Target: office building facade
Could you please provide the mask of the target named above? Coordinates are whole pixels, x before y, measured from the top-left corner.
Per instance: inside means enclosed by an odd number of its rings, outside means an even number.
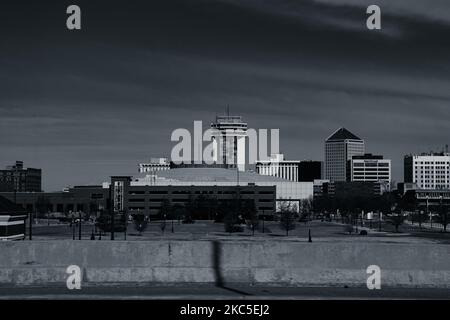
[[[31,168],[24,168],[23,161],[16,161],[15,165],[7,166],[5,170],[0,170],[0,192],[40,192],[42,188],[42,173],[41,169]]]
[[[391,181],[391,159],[384,159],[382,155],[363,154],[365,155],[359,155],[353,156],[351,160],[348,160],[347,165],[347,181],[382,181],[387,182],[389,185]]]
[[[107,213],[111,208],[117,213],[142,214],[152,217],[159,217],[164,205],[169,205],[180,208],[188,206],[197,199],[209,200],[213,199],[218,206],[227,202],[240,200],[244,202],[248,200],[254,202],[257,214],[264,215],[273,215],[276,210],[276,187],[272,185],[259,186],[252,184],[235,186],[237,185],[158,185],[134,184],[129,176],[113,176],[107,186],[81,186],[70,188],[64,192],[51,192],[47,193],[24,192],[14,193],[6,192],[0,193],[0,197],[4,197],[10,201],[14,201],[28,213],[32,213],[36,216],[45,218],[48,214],[60,216],[68,216],[72,213],[85,213],[98,216],[102,213]],[[210,217],[214,218],[212,210]]]
[[[436,189],[450,189],[450,153],[443,152],[439,153],[425,153],[418,155],[408,155],[404,157],[404,182],[416,184],[419,189],[431,190]]]
[[[344,128],[340,128],[325,140],[325,179],[333,181],[347,181],[347,161],[352,159],[353,155],[362,155],[365,151],[365,146],[364,141],[346,129]]]
[[[256,172],[261,175],[271,176],[280,178],[295,182],[299,182],[299,169],[300,161],[292,161],[284,160],[284,154],[272,154],[268,160],[260,160],[256,162]]]

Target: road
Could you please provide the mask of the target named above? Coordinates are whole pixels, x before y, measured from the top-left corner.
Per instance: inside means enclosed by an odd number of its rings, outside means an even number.
[[[450,289],[418,288],[382,288],[378,290],[371,290],[361,287],[289,287],[245,286],[216,287],[211,285],[193,286],[174,286],[168,287],[136,285],[126,285],[110,286],[95,286],[83,287],[79,290],[69,290],[64,287],[16,287],[12,288],[0,287],[0,299],[42,299],[46,300],[63,299],[80,299],[84,300],[101,299],[135,299],[139,300],[146,299],[179,300],[295,300],[299,299],[306,300],[341,299],[348,300],[371,299],[441,299],[450,300]]]

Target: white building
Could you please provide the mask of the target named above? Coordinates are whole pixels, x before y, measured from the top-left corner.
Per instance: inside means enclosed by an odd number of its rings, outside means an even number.
[[[442,153],[432,153],[417,155],[407,155],[404,159],[404,179],[405,183],[415,183],[419,189],[450,189],[450,153],[440,152]]]
[[[282,202],[296,203],[298,208],[301,200],[312,198],[313,194],[313,182],[295,182],[271,176],[265,176],[249,172],[239,172],[234,169],[204,167],[202,168],[179,168],[166,171],[160,171],[153,174],[142,174],[131,181],[131,186],[158,185],[209,186],[234,186],[238,185],[245,186],[249,184],[254,184],[260,186],[276,186],[276,199],[278,208]]]
[[[300,161],[295,160],[289,161],[284,159],[284,154],[272,154],[268,160],[260,160],[256,162],[256,172],[261,175],[273,176],[292,181],[297,182],[299,181],[299,167]]]
[[[383,159],[383,156],[379,155],[365,154],[361,155],[353,156],[352,159],[348,161],[347,170],[348,168],[347,177],[348,181],[375,181],[385,182],[389,185],[391,181],[391,159]]]
[[[245,171],[246,150],[247,125],[247,123],[243,122],[241,116],[232,116],[228,115],[226,116],[216,116],[216,120],[211,124],[213,144],[213,161],[218,164],[226,164],[237,167],[239,171]]]
[[[170,168],[170,163],[168,159],[169,158],[151,158],[149,163],[140,163],[138,168],[139,172],[140,173],[151,172],[165,170],[169,170]]]
[[[344,128],[340,128],[325,140],[325,179],[333,181],[347,181],[347,161],[352,159],[352,156],[364,154],[365,150],[364,141],[346,129]]]

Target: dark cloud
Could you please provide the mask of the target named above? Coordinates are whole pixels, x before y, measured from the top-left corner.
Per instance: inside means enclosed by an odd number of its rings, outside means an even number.
[[[431,6],[425,1],[377,1],[382,9],[382,31],[368,31],[365,27],[365,2],[349,0],[325,0],[305,1],[283,0],[258,1],[254,0],[173,1],[76,1],[82,8],[83,30],[71,33],[65,27],[67,1],[21,1],[5,4],[0,12],[0,130],[1,166],[22,158],[29,166],[43,167],[45,189],[57,189],[69,184],[97,183],[114,174],[133,174],[138,164],[151,156],[170,155],[170,132],[179,127],[192,128],[192,120],[203,120],[205,126],[230,103],[232,112],[242,114],[252,128],[280,128],[281,148],[288,158],[323,159],[323,140],[338,127],[345,126],[366,140],[368,150],[392,158],[395,180],[402,180],[402,154],[440,148],[447,143],[450,130],[450,62],[450,27],[447,2],[437,1]]]

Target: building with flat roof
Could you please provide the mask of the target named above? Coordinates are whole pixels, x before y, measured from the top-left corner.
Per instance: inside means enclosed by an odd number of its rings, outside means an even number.
[[[299,182],[299,167],[300,161],[294,160],[285,160],[283,154],[272,154],[268,160],[260,160],[256,162],[256,172],[261,175],[277,177],[295,182]]]
[[[171,167],[170,162],[168,158],[152,158],[151,157],[150,162],[144,163],[140,163],[138,167],[138,172],[141,173],[158,171],[165,170],[169,170]]]
[[[12,201],[13,198],[24,212],[31,213],[37,217],[48,217],[48,214],[59,217],[81,212],[86,214],[98,216],[103,213],[108,213],[111,208],[117,213],[142,214],[152,217],[160,218],[160,214],[166,205],[180,209],[188,207],[196,201],[202,200],[205,205],[209,205],[206,215],[197,215],[194,219],[215,219],[215,210],[233,201],[240,201],[242,205],[248,201],[254,203],[257,215],[273,215],[276,210],[276,187],[272,185],[259,186],[254,184],[226,185],[215,184],[195,185],[160,185],[134,184],[130,176],[112,176],[110,182],[102,186],[79,186],[70,188],[66,191],[45,193],[45,192],[34,193],[29,192],[9,193],[0,193],[0,196]],[[0,236],[2,231],[1,226],[2,219],[0,215]]]
[[[258,174],[277,177],[296,182],[313,182],[314,180],[321,179],[322,175],[322,162],[309,160],[287,160],[284,158],[284,154],[272,154],[268,160],[260,160],[256,162],[256,171]]]
[[[323,173],[323,162],[321,161],[307,160],[302,160],[299,164],[299,180],[297,181],[304,182],[313,182],[314,180],[318,180],[322,179]]]
[[[7,166],[6,169],[0,170],[0,192],[40,192],[42,189],[42,173],[41,169],[31,168],[24,168],[23,161],[16,161],[15,165]]]
[[[27,213],[25,209],[10,200],[0,196],[0,240],[24,240],[26,231],[25,223],[27,218]]]
[[[345,128],[340,128],[331,135],[325,140],[325,177],[323,178],[333,181],[347,181],[347,161],[352,159],[352,156],[365,154],[365,147],[364,140],[355,135]]]
[[[131,182],[131,186],[159,185],[160,186],[166,185],[193,186],[245,186],[249,185],[264,186],[276,186],[276,194],[277,208],[283,202],[292,202],[298,204],[301,200],[312,198],[313,194],[313,182],[297,182],[291,181],[277,177],[262,175],[250,172],[244,172],[234,169],[200,167],[198,168],[181,168],[158,172],[155,174],[142,174],[134,178]]]
[[[406,155],[404,158],[404,183],[413,183],[420,189],[425,189],[429,190],[436,189],[450,189],[450,153],[444,152],[438,153],[423,153],[419,155]]]
[[[351,160],[348,160],[347,165],[347,181],[382,181],[387,182],[389,185],[391,181],[391,159],[384,159],[382,155],[375,155],[367,153],[363,155],[354,155]]]

